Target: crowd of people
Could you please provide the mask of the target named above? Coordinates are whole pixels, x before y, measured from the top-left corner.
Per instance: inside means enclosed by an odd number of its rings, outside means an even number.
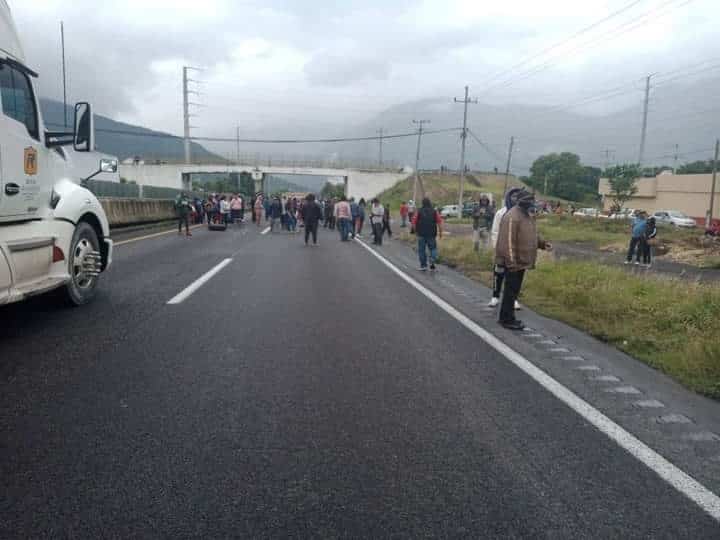
[[[536,213],[549,210],[536,202],[533,194],[521,188],[512,188],[506,195],[501,208],[496,210],[494,202],[486,196],[481,196],[472,210],[473,228],[473,241],[477,250],[482,240],[494,249],[494,279],[492,296],[489,305],[493,307],[500,305],[499,321],[506,329],[519,330],[524,327],[514,314],[520,307],[517,301],[526,271],[534,268],[538,249],[552,249],[551,244],[538,236],[535,220]],[[318,200],[311,194],[302,199],[276,196],[268,198],[259,193],[250,203],[252,221],[260,228],[265,221],[272,233],[282,230],[292,234],[304,227],[305,245],[317,245],[319,226],[331,230],[337,230],[342,243],[362,236],[366,219],[370,224],[373,245],[381,246],[385,235],[392,238],[391,209],[375,197],[368,205],[365,200],[344,197]],[[418,209],[413,200],[403,201],[399,208],[400,228],[410,227],[410,232],[416,235],[420,271],[437,271],[438,241],[443,235],[443,218],[427,196]],[[179,219],[178,231],[182,233],[183,224],[189,237],[189,223],[218,222],[245,222],[246,203],[241,195],[210,195],[206,200],[190,199],[183,193],[178,196],[175,204]],[[633,224],[633,238],[628,256],[629,262],[635,250],[648,265],[651,255],[647,247],[656,234],[656,228],[652,220],[641,214]]]

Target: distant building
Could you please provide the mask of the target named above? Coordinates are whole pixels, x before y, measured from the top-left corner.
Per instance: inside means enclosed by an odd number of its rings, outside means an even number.
[[[674,174],[670,171],[664,171],[655,177],[645,178],[639,178],[636,182],[638,190],[635,196],[625,203],[625,208],[642,209],[651,213],[662,210],[675,210],[683,212],[703,224],[710,205],[710,197],[712,181],[712,174],[688,174],[680,175]],[[605,211],[609,211],[612,204],[610,193],[610,186],[607,179],[601,178],[599,184],[599,193],[603,198]],[[720,218],[720,179],[719,177],[714,202],[714,219]]]

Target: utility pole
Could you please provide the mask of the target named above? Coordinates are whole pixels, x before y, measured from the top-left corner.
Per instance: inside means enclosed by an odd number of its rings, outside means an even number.
[[[67,97],[66,74],[65,45],[64,30],[64,24],[62,20],[60,24],[61,36],[62,64],[63,92],[63,110],[64,126],[67,130],[68,127],[67,108]]]
[[[189,82],[197,82],[188,78],[188,71],[192,70],[197,71],[201,69],[188,66],[183,66],[183,106],[184,128],[184,154],[185,164],[191,164],[191,153],[190,130],[192,127],[190,124],[190,117],[195,115],[190,114],[190,106],[198,104],[189,102],[189,95],[194,94],[198,95],[198,92],[189,89]]]
[[[504,197],[508,190],[509,173],[511,165],[511,160],[513,152],[514,140],[514,136],[511,136],[509,145],[508,156],[505,173],[505,180],[503,196]]]
[[[673,170],[673,174],[676,174],[677,168],[677,163],[679,155],[679,144],[675,143],[674,165]]]
[[[713,171],[711,191],[709,210],[708,214],[708,218],[706,222],[706,229],[713,225],[712,224],[714,211],[714,203],[716,188],[717,167],[718,163],[718,159],[720,151],[720,139],[716,140],[714,160],[713,163]]]
[[[383,133],[384,131],[382,127],[376,132],[379,133],[379,158],[378,163],[380,168],[384,167],[383,166]]]
[[[651,78],[656,74],[651,74],[646,77],[645,96],[644,101],[643,122],[641,136],[640,148],[639,153],[638,164],[641,168],[643,163],[645,150],[647,128],[648,110],[649,104],[650,84]]]
[[[238,124],[236,132],[236,155],[237,163],[239,166],[240,162],[240,125]]]
[[[465,156],[467,133],[467,111],[469,103],[478,103],[477,99],[473,100],[469,99],[468,95],[469,91],[469,87],[465,85],[464,94],[464,99],[460,100],[458,98],[454,98],[454,102],[458,103],[460,102],[464,104],[464,110],[461,148],[460,175],[458,212],[459,212],[458,218],[462,218],[464,190],[465,172]]]
[[[421,140],[423,129],[423,124],[430,123],[430,120],[413,120],[412,123],[419,126],[418,131],[418,137],[416,154],[415,167],[415,175],[413,191],[413,201],[417,206],[417,193],[418,185],[420,181],[419,176],[419,164],[420,156]]]
[[[614,158],[615,151],[610,149],[607,149],[603,152],[605,156],[605,170],[609,169],[611,161],[610,155],[611,157],[611,154]]]

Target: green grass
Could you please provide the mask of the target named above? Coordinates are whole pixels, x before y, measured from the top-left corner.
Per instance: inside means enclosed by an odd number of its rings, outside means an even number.
[[[586,332],[620,349],[667,374],[698,393],[720,400],[720,286],[652,277],[639,278],[618,268],[599,265],[591,262],[557,261],[542,258],[536,270],[529,272],[522,293],[522,301],[541,314],[560,320]],[[439,247],[441,262],[456,268],[472,278],[488,285],[492,277],[492,254],[488,251],[474,252],[468,238],[446,238],[441,241]]]
[[[630,222],[625,220],[618,220],[585,218],[563,215],[541,216],[538,220],[538,226],[540,234],[549,240],[559,242],[584,242],[599,246],[614,244],[626,244],[630,237]],[[677,229],[672,227],[659,226],[658,238],[662,241],[669,244],[694,244],[701,233],[696,230]]]

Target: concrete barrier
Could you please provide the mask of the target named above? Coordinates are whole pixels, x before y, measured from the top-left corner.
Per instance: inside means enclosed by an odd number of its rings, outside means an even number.
[[[174,219],[176,215],[174,208],[174,201],[170,200],[136,199],[114,199],[102,198],[100,201],[105,211],[111,227],[114,228],[139,224],[150,223]]]

